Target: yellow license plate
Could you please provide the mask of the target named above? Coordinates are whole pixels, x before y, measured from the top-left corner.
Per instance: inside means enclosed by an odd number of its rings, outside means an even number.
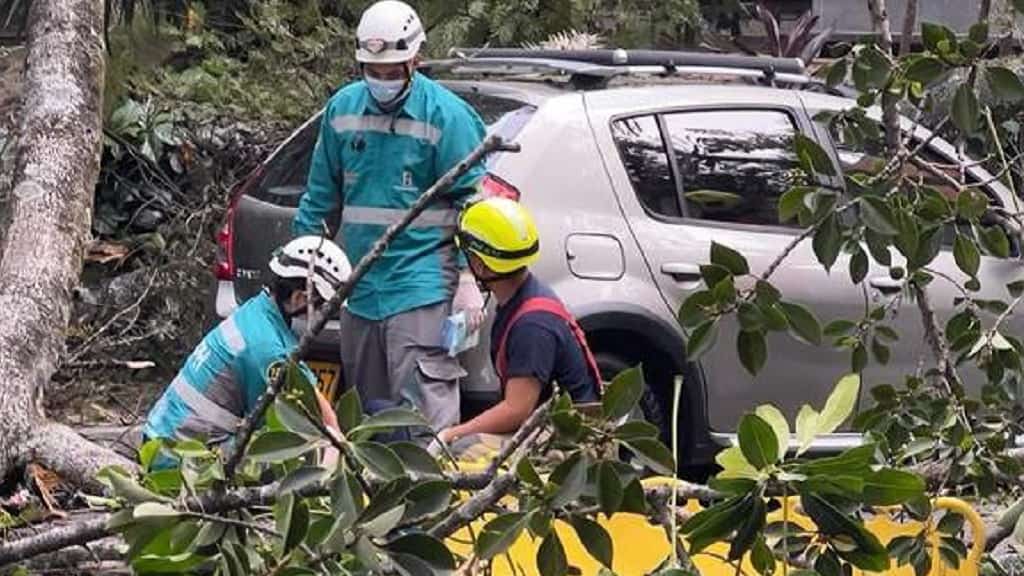
[[[318,380],[318,388],[323,395],[333,404],[340,375],[340,365],[335,363],[312,361],[306,363],[316,376]]]

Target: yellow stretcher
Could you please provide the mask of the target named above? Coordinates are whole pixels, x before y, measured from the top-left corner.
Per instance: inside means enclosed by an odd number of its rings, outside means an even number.
[[[616,513],[610,519],[601,514],[596,520],[608,533],[612,539],[614,554],[613,571],[620,576],[645,575],[656,569],[671,553],[669,542],[662,527],[650,524],[644,516],[631,513]],[[939,497],[932,502],[936,511],[950,511],[963,515],[971,540],[968,554],[957,569],[949,568],[941,559],[938,549],[939,536],[932,525],[928,527],[932,564],[931,576],[978,576],[981,557],[984,551],[985,525],[979,514],[966,502],[957,498]],[[525,531],[511,547],[507,556],[497,556],[492,564],[494,576],[539,576],[535,561],[540,542]],[[867,520],[865,525],[885,546],[898,535],[917,536],[924,527],[921,522],[892,515],[899,509],[879,509],[877,515]],[[596,576],[602,566],[587,553],[572,526],[556,520],[556,530],[563,545],[569,565],[577,569],[582,576]],[[717,543],[691,558],[702,576],[737,576],[736,566],[725,561],[730,546],[726,543]],[[447,544],[454,552],[468,557],[472,551],[469,529],[463,529],[452,537]],[[798,511],[798,498],[788,498],[785,505],[789,507],[788,521],[808,529],[814,529],[813,521]],[[891,567],[885,574],[892,576],[915,576],[912,565],[897,566],[893,559]],[[642,481],[645,486],[672,485],[673,479],[663,477],[653,477]],[[786,511],[781,507],[768,515],[767,523],[782,522]],[[748,555],[742,560],[741,575],[756,576]],[[683,509],[692,514],[701,510],[697,501],[690,501]],[[784,568],[779,564],[773,576],[781,576],[798,568],[790,566]],[[484,516],[472,526],[477,534],[491,517]],[[482,454],[478,453],[468,468],[480,468]],[[856,569],[853,574],[864,574]]]

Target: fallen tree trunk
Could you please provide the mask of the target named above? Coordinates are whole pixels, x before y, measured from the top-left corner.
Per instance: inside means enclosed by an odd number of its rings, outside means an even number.
[[[41,399],[64,351],[64,336],[68,323],[72,290],[78,283],[86,243],[90,233],[93,193],[100,166],[103,79],[102,2],[95,0],[52,0],[32,3],[28,16],[28,45],[10,223],[0,261],[0,357],[0,374],[5,375],[0,391],[0,477],[34,460],[78,485],[94,485],[93,475],[105,465],[118,464],[131,468],[131,461],[84,440],[70,428],[45,420]]]

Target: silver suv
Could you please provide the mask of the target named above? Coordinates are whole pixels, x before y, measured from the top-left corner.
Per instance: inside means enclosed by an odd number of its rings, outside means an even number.
[[[791,419],[803,402],[821,405],[836,380],[849,370],[849,353],[811,347],[784,335],[769,335],[769,360],[757,378],[751,378],[735,356],[736,322],[720,326],[718,345],[696,366],[685,361],[686,335],[675,316],[686,296],[703,287],[699,267],[708,260],[712,240],[744,253],[754,274],[764,271],[801,229],[778,220],[777,200],[789,187],[797,165],[793,141],[798,132],[816,141],[829,153],[838,173],[871,157],[873,151],[854,149],[817,117],[855,107],[855,101],[834,95],[802,74],[800,61],[679,53],[600,51],[551,53],[489,50],[464,58],[428,63],[425,69],[476,107],[491,130],[519,143],[523,151],[490,157],[485,185],[490,193],[519,197],[536,217],[542,241],[542,256],[534,271],[558,293],[579,320],[606,376],[642,362],[648,388],[642,405],[647,416],[667,433],[672,380],[684,376],[680,462],[686,466],[704,466],[719,448],[731,442],[740,415],[761,403],[776,403]],[[303,188],[320,117],[309,120],[238,187],[219,241],[223,254],[218,266],[217,311],[222,317],[258,290],[270,250],[289,236],[289,226]],[[818,263],[809,242],[803,242],[772,278],[788,299],[810,307],[823,323],[839,318],[859,318],[866,301],[898,297],[899,284],[873,262],[863,287],[851,284],[843,254],[829,275]],[[896,324],[903,340],[884,369],[872,363],[864,377],[870,384],[914,371],[923,350],[919,317],[908,301]],[[464,418],[496,401],[498,385],[489,366],[487,338],[463,360],[472,374],[462,385]],[[944,140],[932,138],[925,153],[957,175],[964,169],[968,183],[980,183],[995,205],[1012,206],[1011,193],[978,165],[964,159]],[[989,298],[1006,298],[1003,287],[1021,274],[1018,261],[983,257],[980,274]],[[336,324],[321,337],[313,353],[314,367],[327,382],[338,381]],[[956,294],[951,283],[936,281],[931,292],[941,315],[950,315]],[[847,430],[821,440],[815,449],[833,451],[860,441]],[[948,243],[931,267],[962,280]],[[919,142],[928,139],[928,131],[905,122]],[[843,192],[842,178],[827,183]]]

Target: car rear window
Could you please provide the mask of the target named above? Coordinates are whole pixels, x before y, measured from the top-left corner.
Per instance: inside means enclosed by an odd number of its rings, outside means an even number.
[[[256,198],[282,206],[297,207],[305,188],[313,149],[319,134],[320,114],[297,130],[267,162],[261,180],[249,193]],[[532,116],[536,108],[516,100],[467,91],[459,93],[480,115],[486,126],[488,134],[497,133],[507,141],[514,140]],[[489,165],[499,154],[492,154],[487,161]]]

